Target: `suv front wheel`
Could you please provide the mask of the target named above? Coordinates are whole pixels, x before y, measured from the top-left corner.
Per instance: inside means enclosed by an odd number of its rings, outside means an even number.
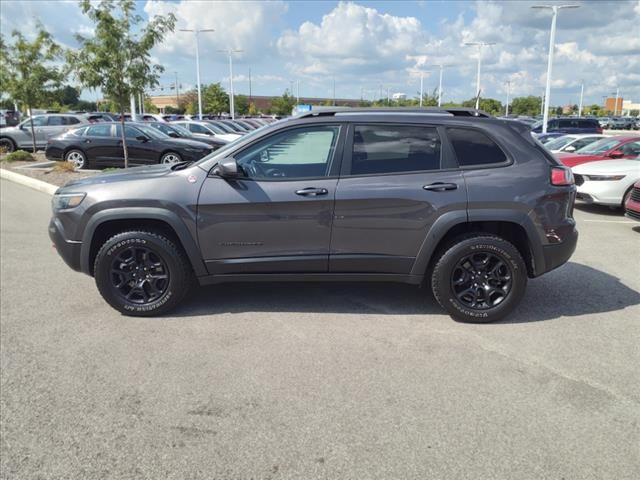
[[[170,310],[180,303],[189,291],[192,284],[193,275],[190,264],[181,248],[170,239],[159,232],[149,231],[128,231],[113,236],[102,245],[96,257],[94,265],[94,273],[96,284],[102,296],[111,306],[125,315],[136,316],[149,316],[160,315]]]
[[[496,321],[505,317],[519,304],[525,291],[527,283],[527,273],[525,264],[517,248],[505,240],[495,236],[478,234],[461,238],[442,253],[436,262],[431,278],[432,290],[437,301],[455,320],[476,323],[486,323]]]

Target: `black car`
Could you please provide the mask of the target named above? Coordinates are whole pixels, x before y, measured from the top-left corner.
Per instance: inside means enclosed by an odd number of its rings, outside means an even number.
[[[60,255],[71,268],[93,276],[104,299],[124,315],[157,316],[179,305],[195,284],[256,281],[343,281],[400,282],[413,285],[429,284],[437,301],[456,320],[484,323],[502,318],[518,307],[528,281],[566,263],[576,248],[578,235],[572,215],[576,189],[571,171],[533,139],[528,128],[516,122],[497,120],[470,109],[352,109],[306,113],[277,123],[240,138],[195,164],[159,165],[77,180],[55,192],[49,233]]]
[[[121,136],[121,123],[105,122],[69,131],[48,141],[45,152],[47,159],[58,161],[68,161],[74,164],[76,169],[85,168],[113,166],[119,167],[123,165],[124,159]],[[128,122],[124,126],[130,166],[163,163],[175,163],[185,161],[197,161],[215,150],[212,146],[202,142],[188,139],[173,138],[145,124]]]
[[[173,138],[180,138],[198,141],[209,144],[216,150],[230,142],[227,141],[220,138],[199,136],[199,137],[194,136],[188,129],[174,123],[170,124],[165,122],[144,122],[148,125]]]
[[[598,120],[594,118],[572,117],[568,117],[566,118],[553,118],[548,120],[547,125],[547,132],[550,133],[555,132],[567,134],[596,133],[600,134],[604,132]],[[538,121],[531,126],[532,132],[539,134],[542,132],[543,121]]]

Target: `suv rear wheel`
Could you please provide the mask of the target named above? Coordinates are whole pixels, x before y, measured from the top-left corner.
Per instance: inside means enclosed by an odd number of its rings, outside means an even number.
[[[519,304],[525,291],[527,282],[527,273],[525,264],[517,248],[505,240],[495,236],[477,234],[461,238],[442,253],[436,262],[431,278],[433,293],[439,304],[456,320],[464,322],[485,323],[499,320],[506,316]]]
[[[190,264],[181,248],[163,234],[151,231],[128,231],[113,236],[102,245],[96,257],[94,265],[94,273],[96,284],[103,298],[113,307],[125,315],[136,316],[149,316],[160,315],[170,310],[180,303],[191,288],[193,276]]]

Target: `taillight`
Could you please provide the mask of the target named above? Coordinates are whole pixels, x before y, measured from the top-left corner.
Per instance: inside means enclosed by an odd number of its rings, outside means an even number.
[[[596,130],[596,133],[601,134],[603,133],[603,129],[602,127],[598,127]]]
[[[574,176],[570,168],[560,167],[552,167],[551,172],[551,184],[555,186],[567,186],[575,184]]]

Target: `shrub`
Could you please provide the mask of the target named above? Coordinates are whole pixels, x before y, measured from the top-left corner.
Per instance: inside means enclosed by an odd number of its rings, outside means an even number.
[[[57,161],[55,167],[54,165],[53,171],[58,172],[64,173],[65,172],[74,172],[75,170],[74,164],[70,162],[64,161]]]
[[[27,152],[23,150],[17,150],[13,152],[6,155],[3,160],[8,162],[21,161],[33,161],[35,160],[31,153]]]

